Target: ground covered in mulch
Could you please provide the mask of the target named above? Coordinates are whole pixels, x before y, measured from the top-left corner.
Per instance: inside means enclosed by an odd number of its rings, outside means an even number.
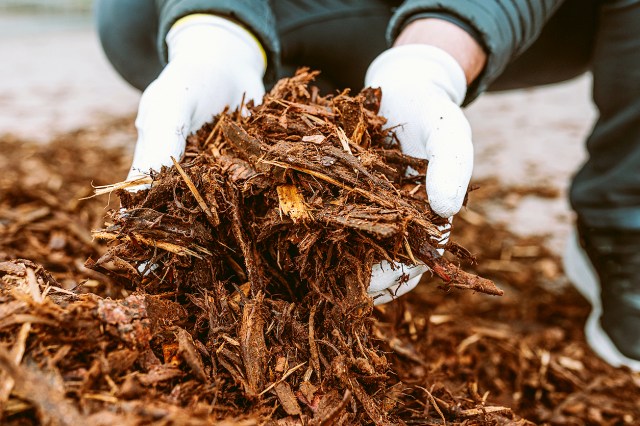
[[[464,256],[463,246],[478,258],[476,265],[462,260],[462,268],[494,281],[505,293],[500,297],[456,289],[426,274],[418,288],[395,302],[374,308],[362,296],[367,269],[360,267],[385,258],[425,257],[412,241],[389,241],[400,234],[390,211],[371,210],[371,204],[393,199],[393,190],[377,201],[363,190],[354,196],[349,176],[403,182],[404,175],[369,156],[367,164],[345,163],[333,177],[330,166],[348,160],[342,153],[370,144],[375,132],[342,123],[350,137],[345,141],[334,127],[318,129],[318,113],[289,98],[263,117],[305,115],[310,131],[292,128],[298,138],[275,137],[290,144],[303,142],[315,145],[326,167],[313,171],[313,159],[277,157],[279,147],[256,145],[271,152],[271,157],[252,151],[254,138],[233,126],[246,121],[240,117],[206,128],[181,165],[155,178],[173,183],[157,197],[123,197],[128,214],[108,213],[108,196],[78,201],[91,194],[91,186],[118,182],[131,162],[122,150],[101,148],[100,139],[118,126],[70,134],[44,146],[7,138],[0,139],[0,339],[0,397],[3,424],[262,424],[270,422],[281,424],[527,424],[635,424],[640,417],[638,377],[602,363],[585,345],[582,329],[589,307],[566,283],[558,261],[542,246],[542,239],[519,239],[484,218],[482,205],[529,191],[526,187],[508,188],[481,181],[454,225],[455,252]],[[222,188],[220,176],[234,176],[237,192],[208,191],[198,200],[198,187]],[[255,204],[258,196],[263,206],[295,206],[275,216],[265,207],[255,218],[259,205],[239,210],[239,201]],[[369,97],[357,102],[345,95],[342,106],[363,114],[371,110]],[[209,175],[198,153],[205,151],[227,168]],[[448,280],[454,267],[458,261],[448,255],[449,262],[430,265]],[[311,222],[323,221],[325,233],[310,239]],[[112,240],[110,248],[92,238],[90,229],[101,229],[100,237]],[[411,161],[384,151],[399,169]],[[266,159],[274,170],[255,170],[256,158]],[[303,255],[324,259],[321,268],[303,261]],[[437,219],[425,214],[422,228],[438,236],[427,224]],[[376,243],[375,251],[352,252],[355,240],[357,249]],[[345,276],[353,276],[353,286],[345,286]],[[329,195],[341,198],[341,203],[330,203]],[[280,129],[292,127],[280,118]],[[328,193],[326,182],[338,188]],[[206,236],[215,235],[226,247]],[[111,208],[119,204],[114,195]]]

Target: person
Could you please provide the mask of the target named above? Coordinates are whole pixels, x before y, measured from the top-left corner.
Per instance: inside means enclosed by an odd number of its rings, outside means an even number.
[[[460,210],[474,163],[471,129],[461,109],[485,91],[513,89],[563,81],[591,70],[593,77],[593,99],[600,115],[586,143],[589,156],[572,181],[569,197],[576,214],[576,236],[565,257],[565,271],[594,306],[584,331],[592,348],[610,364],[640,370],[640,25],[640,0],[297,0],[101,0],[96,5],[97,24],[103,48],[115,68],[131,84],[143,91],[136,121],[138,138],[128,179],[134,179],[183,155],[186,136],[228,106],[237,107],[243,98],[259,101],[268,85],[302,65],[323,71],[317,84],[325,90],[369,86],[382,88],[381,113],[387,117],[389,125],[398,125],[398,137],[405,153],[431,161],[425,184],[432,210],[449,219]],[[383,303],[414,288],[425,268],[375,264],[369,291],[376,303]]]

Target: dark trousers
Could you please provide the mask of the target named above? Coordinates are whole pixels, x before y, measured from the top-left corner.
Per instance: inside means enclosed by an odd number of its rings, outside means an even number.
[[[640,230],[640,0],[568,0],[549,21],[538,39],[522,54],[512,62],[498,80],[492,84],[491,90],[505,90],[542,85],[566,80],[590,70],[593,74],[593,98],[600,114],[586,145],[590,157],[573,179],[570,194],[571,204],[582,220],[592,226]],[[281,76],[290,74],[300,65],[322,70],[319,86],[326,91],[347,87],[360,89],[368,64],[387,47],[384,35],[395,1],[375,0],[272,0],[282,47]],[[103,0],[97,2],[98,26],[105,52],[118,71],[131,83],[142,90],[157,76],[162,67],[155,48],[157,26],[153,1]],[[131,14],[133,2],[139,10]],[[553,146],[549,146],[549,156],[553,156]]]

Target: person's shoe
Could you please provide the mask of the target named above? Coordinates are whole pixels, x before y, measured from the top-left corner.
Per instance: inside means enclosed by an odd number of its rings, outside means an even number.
[[[590,346],[603,360],[615,367],[626,366],[635,371],[640,371],[640,231],[590,228],[578,223],[578,232],[574,232],[567,245],[563,260],[566,275],[576,288],[592,304],[592,310],[585,326],[586,339]]]

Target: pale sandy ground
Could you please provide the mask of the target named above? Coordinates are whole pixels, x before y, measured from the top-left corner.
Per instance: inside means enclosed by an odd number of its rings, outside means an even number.
[[[569,207],[566,196],[571,178],[586,158],[584,140],[589,134],[597,113],[591,101],[591,77],[587,75],[567,83],[540,88],[485,95],[466,110],[474,132],[475,158],[474,179],[494,177],[507,186],[548,186],[560,190],[560,197],[552,199],[533,196],[515,197],[504,200],[496,200],[487,215],[493,220],[507,223],[514,233],[525,235],[549,235],[548,244],[557,254],[562,252],[572,224],[573,215]]]
[[[595,115],[589,99],[589,77],[584,77],[566,84],[532,90],[486,95],[467,110],[474,132],[476,155],[475,179],[494,177],[509,186],[549,185],[560,190],[563,195],[555,200],[529,196],[498,200],[488,208],[492,220],[508,223],[512,230],[523,235],[550,235],[548,245],[560,254],[571,224],[571,214],[564,196],[570,177],[584,158],[583,139],[588,133]],[[105,59],[87,16],[71,16],[53,19],[3,15],[0,10],[0,57],[3,63],[0,69],[0,134],[11,133],[21,137],[46,142],[54,135],[85,127],[98,125],[113,117],[130,116],[135,113],[139,94],[120,79]],[[133,131],[110,138],[107,143],[132,144],[134,136]]]
[[[129,115],[135,112],[139,95],[137,91],[129,87],[111,68],[103,54],[96,36],[91,27],[90,16],[41,16],[3,15],[0,11],[0,57],[2,61],[0,68],[0,134],[9,133],[40,141],[48,141],[52,135],[103,122],[109,117]]]

